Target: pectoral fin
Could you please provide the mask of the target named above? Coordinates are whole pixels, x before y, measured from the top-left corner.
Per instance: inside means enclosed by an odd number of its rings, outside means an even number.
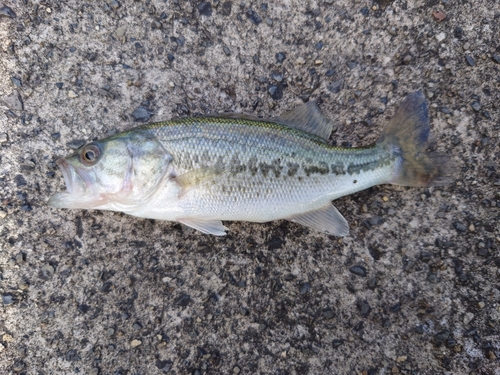
[[[319,231],[324,232],[338,236],[347,236],[349,233],[349,227],[347,222],[340,212],[331,204],[329,204],[317,210],[308,212],[289,218],[288,220],[292,221]]]
[[[177,220],[181,223],[185,225],[200,231],[206,234],[210,234],[218,236],[222,236],[227,235],[225,231],[229,229],[224,226],[220,220],[206,220],[194,218],[184,218]]]

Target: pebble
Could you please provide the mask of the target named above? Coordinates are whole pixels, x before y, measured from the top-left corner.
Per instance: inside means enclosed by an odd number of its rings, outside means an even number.
[[[299,291],[301,295],[308,293],[311,289],[311,284],[307,282],[302,284],[301,285]]]
[[[139,122],[144,122],[150,119],[153,114],[153,113],[150,109],[146,107],[141,105],[135,109],[131,115],[134,119],[134,121]]]
[[[227,46],[223,46],[223,50],[226,55],[226,56],[230,56],[231,55],[231,51]]]
[[[469,312],[465,314],[463,320],[464,324],[468,325],[474,318],[476,316],[472,313]]]
[[[12,295],[7,293],[8,294],[3,294],[2,297],[3,304],[6,306],[11,305],[14,301],[13,297]]]
[[[326,71],[325,76],[329,77],[334,75],[336,71],[334,70],[336,69],[330,69]]]
[[[333,93],[338,93],[342,90],[344,82],[344,79],[341,79],[329,85],[328,84],[327,89]]]
[[[237,375],[238,374],[239,374],[241,370],[240,369],[238,366],[235,366],[233,369],[233,373]]]
[[[282,63],[286,58],[286,54],[283,52],[278,52],[275,56],[276,60],[278,63]]]
[[[7,133],[0,133],[0,143],[4,143],[8,141],[8,137]]]
[[[475,61],[473,57],[469,55],[466,55],[465,58],[467,63],[472,67],[476,66],[475,65]]]
[[[332,309],[328,308],[324,310],[323,309],[322,315],[327,319],[332,319],[334,316],[334,311]]]
[[[172,366],[173,362],[171,361],[167,361],[157,360],[155,364],[158,369],[165,373],[168,373],[170,370]]]
[[[493,54],[492,58],[494,62],[498,63],[499,65],[500,63],[500,54]]]
[[[95,368],[97,367],[93,368],[92,368],[89,373],[89,375],[99,375],[99,368]]]
[[[266,22],[268,26],[272,26],[273,24],[273,20],[269,18],[266,18]]]
[[[247,18],[251,20],[250,21],[256,25],[258,25],[262,22],[262,18],[254,11],[252,9],[248,9],[246,13]]]
[[[74,90],[69,90],[67,94],[68,98],[72,99],[78,97],[78,94],[73,91]]]
[[[13,76],[11,78],[11,82],[17,87],[21,87],[22,85],[21,79],[17,77]]]
[[[349,271],[353,274],[354,274],[358,276],[365,277],[367,276],[367,271],[365,267],[358,265],[356,265],[351,267],[350,266]]]
[[[271,73],[271,78],[276,81],[278,82],[282,82],[284,77],[283,74],[284,73],[274,71],[272,72]]]
[[[41,267],[42,274],[45,278],[49,278],[53,275],[55,271],[54,267],[49,264],[46,264]]]
[[[485,302],[482,301],[478,303],[478,307],[481,309],[485,307]]]
[[[7,216],[7,212],[0,209],[0,219],[2,219],[6,217]]]
[[[446,34],[443,32],[442,32],[436,35],[436,37],[437,41],[439,42],[443,41],[446,37]]]
[[[15,92],[14,92],[10,95],[3,97],[3,101],[8,108],[14,111],[22,111],[24,108],[21,96],[20,95],[16,90]]]
[[[333,339],[332,341],[332,345],[334,349],[336,349],[342,345],[345,341],[346,340],[340,339]]]
[[[133,348],[140,346],[142,343],[142,341],[137,339],[134,339],[130,342],[130,346]]]
[[[371,307],[367,301],[361,300],[357,302],[357,306],[360,312],[363,317],[367,317],[371,311]]]
[[[210,17],[212,14],[212,6],[210,2],[203,2],[198,5],[198,10],[200,14],[200,15]]]
[[[434,11],[432,14],[436,21],[439,22],[443,21],[446,17],[446,14],[444,12],[440,11]]]
[[[295,62],[298,65],[303,65],[305,63],[305,59],[304,58],[300,56],[300,57],[297,58]]]
[[[473,109],[477,112],[479,112],[481,108],[481,106],[480,102],[474,101],[476,102],[474,102],[470,104]]]
[[[274,100],[278,100],[282,98],[283,96],[283,90],[281,85],[271,85],[268,87],[268,91],[271,96]]]
[[[401,362],[405,362],[407,360],[407,356],[403,356],[405,355],[401,356],[400,356],[396,358],[396,362],[401,363]]]
[[[17,17],[16,13],[9,7],[4,5],[5,6],[0,7],[0,17],[4,17],[15,18]]]
[[[115,35],[120,38],[124,36],[126,32],[126,28],[125,26],[121,26],[117,28],[115,32]]]

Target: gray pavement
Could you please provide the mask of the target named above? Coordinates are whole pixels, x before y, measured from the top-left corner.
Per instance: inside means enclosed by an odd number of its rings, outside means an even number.
[[[17,1],[0,2],[0,361],[1,374],[400,374],[500,374],[500,255],[500,145],[500,9],[496,0],[446,1],[213,1]],[[315,100],[336,126],[329,142],[341,145],[365,145],[374,141],[407,93],[421,88],[430,102],[433,149],[447,154],[457,164],[455,181],[450,186],[429,189],[378,186],[335,202],[352,227],[348,238],[327,236],[286,221],[258,224],[229,222],[229,234],[222,238],[206,236],[175,223],[139,219],[112,212],[51,209],[45,204],[51,194],[64,188],[63,178],[53,162],[86,142],[142,123],[204,113],[235,112],[272,118],[306,100]]]

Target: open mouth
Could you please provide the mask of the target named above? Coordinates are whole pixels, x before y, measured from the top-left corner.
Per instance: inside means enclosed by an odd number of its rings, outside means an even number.
[[[69,164],[65,158],[61,158],[56,161],[56,165],[61,169],[66,186],[66,191],[55,193],[49,200],[48,204],[53,207],[60,208],[77,208],[84,200],[85,202],[84,196],[87,192],[86,183],[80,174],[77,173],[74,167]]]

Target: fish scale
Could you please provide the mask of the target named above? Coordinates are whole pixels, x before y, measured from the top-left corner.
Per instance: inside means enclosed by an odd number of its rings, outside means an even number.
[[[187,215],[213,219],[231,220],[270,221],[282,217],[284,212],[292,214],[297,206],[310,206],[313,199],[314,207],[321,206],[334,199],[388,180],[398,155],[391,156],[385,148],[376,145],[360,148],[342,148],[330,145],[314,135],[282,125],[255,120],[239,120],[208,117],[189,122],[182,120],[159,123],[142,127],[152,133],[172,156],[174,164],[179,168],[175,172],[180,175],[193,169],[217,166],[223,170],[232,170],[235,166],[229,162],[237,158],[241,172],[216,174],[186,193],[182,202]],[[361,166],[355,174],[346,172],[353,166]],[[338,169],[330,170],[331,165],[342,166],[343,173],[338,173]],[[252,159],[256,161],[257,173],[251,171]],[[296,173],[291,169],[291,165],[299,165]],[[386,161],[386,169],[380,169]]]

